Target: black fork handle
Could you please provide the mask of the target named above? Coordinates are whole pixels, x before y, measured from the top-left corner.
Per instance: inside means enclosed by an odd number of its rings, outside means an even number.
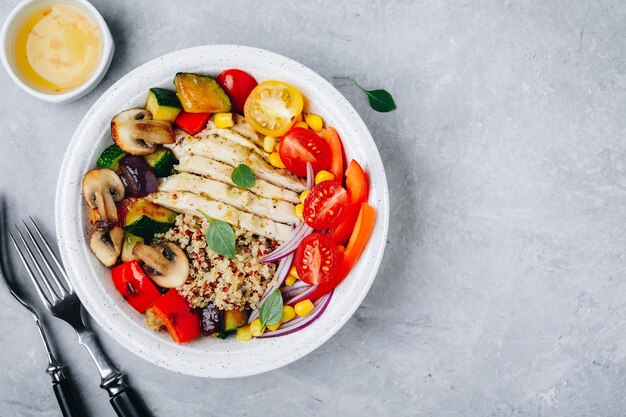
[[[118,417],[147,417],[150,415],[145,409],[143,405],[132,391],[130,388],[125,388],[110,398],[110,402]]]
[[[83,417],[84,415],[79,407],[71,385],[67,379],[61,379],[61,380],[53,382],[53,388],[55,395],[64,417]]]

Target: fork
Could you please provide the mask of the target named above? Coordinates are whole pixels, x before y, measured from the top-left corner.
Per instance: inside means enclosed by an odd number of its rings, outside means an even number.
[[[64,417],[81,417],[84,415],[80,409],[74,395],[72,388],[64,372],[65,364],[58,360],[54,354],[41,321],[37,312],[13,290],[8,281],[8,266],[6,242],[4,236],[5,223],[4,204],[4,200],[0,200],[0,281],[6,287],[13,298],[28,311],[34,320],[47,353],[48,365],[46,372],[50,375],[52,380],[54,393],[61,410]]]
[[[56,317],[65,321],[73,327],[77,334],[79,343],[85,347],[91,356],[97,367],[101,377],[100,387],[108,392],[111,404],[119,417],[145,417],[149,415],[138,401],[133,392],[123,381],[123,374],[110,363],[98,345],[95,335],[84,323],[81,314],[82,305],[72,286],[62,265],[33,218],[29,216],[31,227],[22,219],[27,238],[16,224],[16,229],[21,248],[13,234],[9,233],[12,242],[41,300],[47,309]],[[43,270],[42,265],[46,269],[47,273]],[[49,262],[50,258],[54,266]]]

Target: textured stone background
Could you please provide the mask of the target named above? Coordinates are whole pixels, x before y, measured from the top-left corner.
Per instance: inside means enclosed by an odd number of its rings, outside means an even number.
[[[2,135],[0,141],[0,192],[8,195],[14,219],[27,211],[52,223],[55,182],[65,147],[83,114],[102,92],[125,73],[150,59],[179,48],[210,43],[236,43],[270,49],[300,61],[333,82],[357,108],[374,135],[387,170],[392,202],[389,242],[379,276],[355,317],[323,347],[292,365],[264,375],[236,380],[205,380],[173,374],[135,358],[102,334],[102,341],[111,358],[123,369],[156,416],[365,416],[616,416],[625,414],[626,312],[624,274],[626,179],[624,172],[626,120],[626,3],[618,1],[530,1],[526,0],[305,2],[293,1],[217,2],[193,1],[93,1],[110,24],[118,48],[108,76],[92,94],[71,105],[51,106],[29,97],[0,72]],[[4,292],[0,292],[0,413],[4,416],[60,416],[46,375],[43,351],[31,321]],[[90,360],[65,324],[51,322],[58,345],[91,416],[113,416]],[[398,110],[387,115],[371,111],[363,95],[347,82],[352,76],[368,88],[386,87],[396,98]],[[0,16],[5,17],[15,2],[2,0]]]

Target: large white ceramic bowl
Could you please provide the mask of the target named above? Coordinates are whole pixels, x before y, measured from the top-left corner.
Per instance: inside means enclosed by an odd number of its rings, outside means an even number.
[[[227,45],[211,45],[177,51],[152,60],[126,75],[108,90],[87,113],[77,129],[66,153],[58,181],[56,205],[56,226],[60,253],[74,288],[91,316],[119,343],[143,359],[170,370],[195,376],[220,378],[246,376],[273,370],[301,358],[323,344],[346,323],[365,297],[375,277],[384,252],[388,227],[389,211],[388,191],[384,169],[372,136],[355,110],[335,88],[315,72],[290,59],[271,52],[250,47]],[[371,185],[369,201],[378,211],[375,229],[360,260],[335,292],[328,307],[321,317],[307,328],[288,336],[240,342],[233,338],[222,339],[205,337],[184,345],[175,344],[167,333],[157,334],[146,328],[142,317],[123,300],[112,283],[109,269],[103,267],[91,253],[87,241],[89,225],[81,192],[81,181],[84,174],[95,167],[97,158],[103,149],[110,144],[110,119],[122,110],[143,106],[149,88],[157,86],[171,88],[174,74],[181,71],[206,73],[215,75],[227,68],[240,68],[252,74],[258,80],[277,79],[293,84],[307,97],[308,110],[322,116],[328,125],[334,126],[341,136],[348,159],[353,158],[363,164],[370,177]]]

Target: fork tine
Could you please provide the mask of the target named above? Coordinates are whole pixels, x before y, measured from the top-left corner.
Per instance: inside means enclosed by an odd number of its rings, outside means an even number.
[[[39,255],[42,262],[52,277],[52,278],[60,292],[61,298],[65,297],[68,293],[66,289],[58,279],[58,274],[54,270],[46,257],[43,253],[40,247],[38,240],[32,234],[30,229],[24,220],[22,220],[26,231],[30,238],[34,244],[35,249]]]
[[[42,288],[35,276],[31,268],[23,254],[16,240],[11,232],[8,232],[11,240],[22,262],[26,269],[27,273],[32,281],[39,296],[46,308],[50,309],[51,307],[50,302],[47,297],[44,293]]]
[[[69,288],[70,292],[74,291],[69,279],[66,273],[64,268],[60,262],[52,249],[49,244],[47,240],[43,235],[40,229],[32,217],[33,216],[28,215],[34,228],[36,233],[39,237],[41,241],[44,245],[50,257],[53,261],[63,277],[65,282]]]
[[[43,272],[39,264],[21,232],[16,224],[16,229],[22,243],[33,265],[39,274],[40,279],[44,284],[50,294],[51,301],[54,305],[59,299],[58,295],[51,286],[49,281]]]

